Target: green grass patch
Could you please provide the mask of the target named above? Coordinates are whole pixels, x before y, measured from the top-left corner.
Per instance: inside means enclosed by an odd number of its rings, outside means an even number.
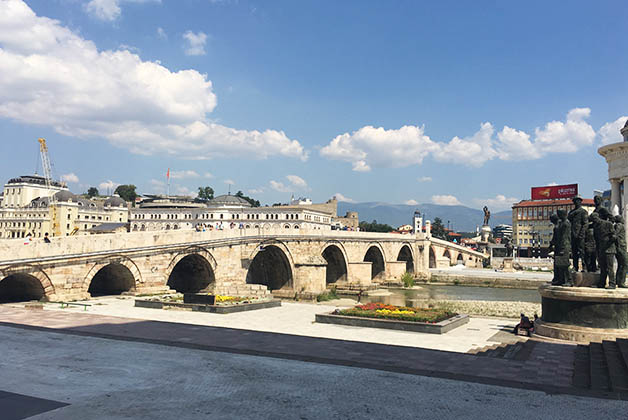
[[[406,272],[402,275],[401,279],[404,285],[404,287],[409,288],[413,287],[415,285],[415,281],[413,276],[411,273],[407,272]]]
[[[337,294],[336,288],[332,287],[331,289],[318,295],[316,298],[317,302],[321,302],[339,299],[339,297]]]

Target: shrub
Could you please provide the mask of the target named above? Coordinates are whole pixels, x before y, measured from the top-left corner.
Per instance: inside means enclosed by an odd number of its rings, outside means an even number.
[[[412,274],[408,272],[406,272],[402,275],[401,279],[405,287],[409,288],[414,286],[415,283],[414,278]]]
[[[327,301],[337,299],[339,298],[335,287],[333,287],[328,291],[324,292],[318,295],[316,299],[318,303],[319,302]]]

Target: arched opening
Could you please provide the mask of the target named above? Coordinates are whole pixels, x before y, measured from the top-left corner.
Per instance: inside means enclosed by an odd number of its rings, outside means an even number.
[[[457,264],[463,264],[464,266],[464,258],[462,254],[463,253],[459,253],[457,259]]]
[[[410,248],[408,245],[404,245],[401,249],[397,258],[397,261],[405,261],[406,263],[406,272],[413,273],[414,271],[414,263],[412,253]]]
[[[276,246],[272,245],[260,246],[260,250],[254,258],[248,270],[246,280],[247,284],[261,284],[267,286],[269,290],[286,289],[292,287],[292,273],[290,263],[283,250]]]
[[[28,274],[13,274],[0,281],[0,303],[20,302],[36,300],[40,300],[45,297],[44,289],[39,280],[35,277]]]
[[[451,260],[451,255],[448,249],[446,249],[443,254],[443,257],[447,258],[449,261],[449,265],[451,265],[452,259]]]
[[[368,250],[364,258],[364,262],[371,262],[371,280],[383,280],[385,276],[385,267],[384,258],[382,253],[379,248],[375,246],[371,246]]]
[[[435,268],[437,267],[436,262],[436,258],[435,253],[432,247],[429,247],[429,268]]]
[[[135,289],[135,280],[133,275],[127,267],[118,263],[111,263],[100,269],[92,279],[89,286],[88,291],[92,297],[112,295],[119,295],[125,292],[131,291]]]
[[[338,282],[343,282],[347,280],[347,265],[343,254],[339,247],[335,245],[330,245],[323,251],[322,256],[327,261],[326,276],[326,284],[332,284]]]
[[[190,254],[181,259],[174,267],[169,277],[167,284],[169,287],[180,293],[198,293],[207,289],[209,285],[215,281],[214,273],[212,268],[208,261],[203,257],[197,254]]]

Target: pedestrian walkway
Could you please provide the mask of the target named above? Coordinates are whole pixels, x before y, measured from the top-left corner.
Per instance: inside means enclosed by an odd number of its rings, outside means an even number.
[[[572,383],[575,346],[567,344],[537,343],[524,360],[482,357],[468,354],[421,348],[302,336],[259,331],[117,317],[70,311],[38,311],[5,306],[0,308],[1,325],[58,332],[71,335],[91,336],[119,340],[151,343],[179,347],[320,363],[359,367],[379,370],[487,384],[544,391],[548,393],[557,393],[614,398],[622,398],[626,396],[575,387]]]

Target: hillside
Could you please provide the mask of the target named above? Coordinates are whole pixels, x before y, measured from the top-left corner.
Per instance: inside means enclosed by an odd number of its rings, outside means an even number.
[[[412,218],[415,210],[419,210],[425,219],[433,221],[435,217],[440,217],[445,225],[450,221],[450,227],[458,231],[475,231],[476,227],[481,225],[483,221],[483,214],[482,210],[459,205],[455,206],[448,206],[432,204],[421,204],[415,205],[393,204],[378,202],[352,203],[338,202],[338,214],[343,215],[348,211],[358,211],[360,221],[371,221],[375,220],[379,223],[385,223],[395,227],[405,224],[412,224]],[[511,224],[512,214],[510,210],[491,214],[490,225],[494,226],[501,224]]]

